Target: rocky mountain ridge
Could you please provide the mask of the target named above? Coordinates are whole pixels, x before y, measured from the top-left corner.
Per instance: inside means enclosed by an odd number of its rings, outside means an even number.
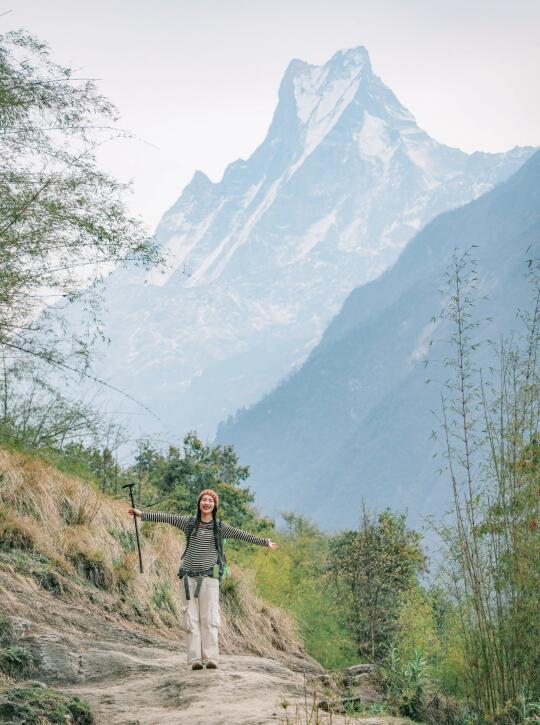
[[[432,431],[441,433],[437,415],[450,371],[441,363],[451,355],[446,343],[452,332],[439,314],[446,298],[440,295],[454,250],[471,250],[477,262],[478,286],[478,320],[485,320],[474,334],[479,336],[476,364],[483,366],[486,385],[498,362],[489,343],[525,330],[516,313],[534,307],[534,293],[527,279],[527,259],[537,258],[540,238],[540,151],[507,181],[463,207],[438,216],[409,243],[395,264],[377,280],[353,290],[302,368],[279,385],[272,393],[219,428],[218,442],[233,444],[241,459],[251,466],[250,483],[264,512],[276,515],[283,510],[300,510],[328,529],[357,525],[363,500],[372,509],[390,508],[408,511],[410,525],[421,526],[426,515],[441,517],[448,508],[451,491],[449,481],[437,471],[445,466],[441,443],[431,438]],[[431,361],[427,370],[423,361]]]
[[[517,148],[502,154],[467,153],[438,143],[422,130],[388,87],[374,73],[365,47],[338,52],[325,64],[317,67],[296,59],[290,63],[280,86],[278,104],[266,138],[249,159],[233,162],[216,184],[199,171],[158,225],[157,236],[170,260],[168,271],[149,274],[130,270],[114,273],[106,290],[107,322],[105,331],[111,342],[98,373],[144,402],[158,414],[174,437],[194,428],[211,438],[218,422],[241,407],[252,404],[303,362],[351,290],[374,279],[392,264],[412,236],[439,212],[462,205],[506,178],[528,158],[533,150]],[[134,409],[129,425],[147,433],[153,422]]]

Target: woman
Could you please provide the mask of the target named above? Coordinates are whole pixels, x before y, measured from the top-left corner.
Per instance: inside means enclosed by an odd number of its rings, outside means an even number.
[[[251,543],[266,546],[273,550],[278,548],[277,544],[269,539],[262,539],[252,534],[224,523],[217,516],[219,500],[218,494],[214,490],[206,489],[199,493],[196,516],[146,512],[132,508],[127,509],[131,515],[139,517],[144,521],[169,523],[183,530],[186,535],[187,543],[182,559],[180,573],[184,583],[183,592],[185,623],[188,634],[188,644],[187,661],[193,670],[199,670],[205,666],[209,669],[217,669],[219,653],[218,646],[218,632],[220,623],[219,600],[219,584],[223,569],[222,543],[225,538],[238,539]]]

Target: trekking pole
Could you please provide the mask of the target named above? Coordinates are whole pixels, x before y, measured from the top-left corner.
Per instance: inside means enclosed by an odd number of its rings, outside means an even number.
[[[133,516],[135,528],[136,539],[138,551],[140,573],[143,573],[143,568],[141,548],[139,534],[138,524],[137,520],[137,516],[134,514]],[[123,486],[123,488],[129,488],[129,492],[131,500],[132,508],[135,509],[135,505],[133,491],[134,483],[130,483]]]

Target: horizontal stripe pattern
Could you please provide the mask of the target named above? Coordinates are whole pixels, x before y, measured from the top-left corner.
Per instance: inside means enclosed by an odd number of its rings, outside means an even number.
[[[190,539],[189,545],[183,555],[182,564],[183,568],[192,571],[205,571],[217,563],[218,555],[215,544],[213,529],[213,522],[202,522],[202,527],[195,530]],[[176,526],[187,534],[194,518],[193,516],[156,512],[142,512],[142,521],[166,523]],[[258,545],[269,546],[269,539],[263,539],[241,529],[231,526],[220,521],[220,531],[222,539],[235,539]]]

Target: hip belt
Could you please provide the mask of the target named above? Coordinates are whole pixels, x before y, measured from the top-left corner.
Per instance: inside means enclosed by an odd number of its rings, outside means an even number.
[[[178,575],[184,582],[184,588],[187,601],[191,599],[189,585],[188,577],[197,579],[197,582],[194,594],[195,599],[199,597],[202,582],[204,577],[214,577],[214,566],[206,570],[197,572],[180,569]]]

